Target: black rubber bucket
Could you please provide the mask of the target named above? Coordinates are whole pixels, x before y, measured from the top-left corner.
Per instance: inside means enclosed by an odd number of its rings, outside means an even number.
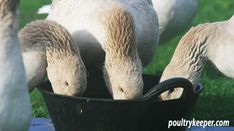
[[[162,131],[171,130],[180,131],[185,130],[185,127],[173,127],[168,130],[168,120],[175,120],[188,119],[191,113],[199,93],[203,89],[199,85],[194,92],[191,84],[188,80],[180,78],[174,78],[158,84],[160,77],[149,75],[143,75],[144,85],[144,95],[142,99],[133,101],[121,100],[113,100],[105,87],[101,74],[96,76],[88,79],[88,86],[84,96],[82,97],[72,97],[54,94],[48,81],[42,83],[39,87],[39,89],[42,93],[54,125],[56,130],[57,131]],[[159,101],[158,98],[159,94],[175,87],[180,87],[184,88],[182,96],[178,99],[163,101]]]

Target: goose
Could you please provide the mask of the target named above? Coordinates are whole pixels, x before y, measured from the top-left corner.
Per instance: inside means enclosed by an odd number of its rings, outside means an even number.
[[[190,29],[183,37],[180,41],[169,64],[168,64],[163,72],[160,82],[175,77],[182,77],[190,80],[194,87],[197,86],[203,70],[204,62],[209,61],[221,72],[228,77],[234,79],[234,70],[233,66],[234,62],[233,56],[234,48],[234,30],[233,32],[234,24],[234,16],[228,20],[220,22],[209,23],[201,24],[197,26]],[[161,97],[164,100],[178,98],[182,94],[182,89],[178,88],[173,91],[169,91],[162,94]]]
[[[183,32],[189,25],[192,21],[196,14],[197,9],[198,5],[198,0],[152,0],[153,5],[158,15],[159,23],[160,36],[160,40],[159,44],[162,44],[167,42],[177,35]]]
[[[1,76],[0,85],[0,104],[1,102],[0,109],[0,131],[27,131],[30,123],[31,117],[31,108],[29,94],[27,88],[25,73],[21,54],[17,36],[18,22],[18,11],[19,0],[0,0],[0,59],[0,72]]]
[[[176,36],[182,33],[189,25],[192,21],[196,14],[198,6],[198,0],[148,0],[149,2],[153,4],[153,6],[156,11],[158,15],[159,26],[160,34],[160,38],[159,43],[160,45],[169,41]],[[45,5],[44,5],[38,10],[38,14],[48,14],[51,8],[51,5],[49,4]]]
[[[52,20],[57,22],[66,28],[70,32],[76,43],[79,47],[82,59],[87,67],[97,66],[99,68],[103,71],[103,75],[107,88],[114,99],[127,99],[129,100],[141,98],[143,89],[142,72],[142,67],[146,65],[151,61],[158,43],[159,34],[157,13],[155,11],[150,0],[96,0],[98,1],[90,0],[53,0],[52,3],[51,9],[47,18],[48,20]]]
[[[53,21],[45,20],[38,20],[30,23],[25,26],[19,33],[20,44],[22,49],[23,58],[26,70],[26,74],[29,88],[32,90],[34,86],[38,85],[43,79],[47,73],[49,79],[51,83],[54,93],[71,96],[79,95],[83,94],[86,88],[87,83],[86,74],[86,69],[80,55],[78,46],[74,42],[70,34],[64,27]]]

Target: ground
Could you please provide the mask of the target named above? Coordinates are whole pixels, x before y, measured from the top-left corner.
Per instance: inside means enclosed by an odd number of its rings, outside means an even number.
[[[207,64],[205,68],[201,82],[206,89],[201,93],[194,110],[193,116],[195,119],[216,120],[230,120],[232,125],[234,125],[234,81],[218,73]],[[194,26],[200,23],[212,22],[216,21],[220,21],[229,19],[234,13],[234,0],[199,0],[199,8],[196,16],[191,25]],[[169,62],[171,57],[178,42],[184,33],[175,38],[171,41],[161,46],[157,49],[157,53],[149,66],[145,68],[145,73],[156,74],[160,74]],[[51,3],[51,0],[21,0],[20,9],[20,29],[27,23],[33,20],[40,19],[44,19],[47,15],[37,15],[36,13],[39,7],[44,4]],[[31,94],[31,98],[33,117],[48,117],[48,113],[44,102],[41,95],[38,90],[34,90]]]

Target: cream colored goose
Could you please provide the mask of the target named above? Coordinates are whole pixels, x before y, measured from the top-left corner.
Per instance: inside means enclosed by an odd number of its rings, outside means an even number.
[[[53,0],[51,9],[47,19],[56,21],[68,29],[79,46],[82,57],[86,65],[95,65],[103,68],[104,77],[107,87],[114,99],[136,99],[142,96],[143,83],[141,73],[142,75],[142,66],[141,61],[146,66],[151,60],[158,42],[158,24],[157,15],[150,0],[96,0]]]
[[[154,7],[158,15],[159,19],[160,39],[160,44],[164,43],[170,40],[177,35],[183,32],[189,25],[192,21],[196,13],[198,5],[198,0],[152,0]]]
[[[213,23],[202,24],[189,30],[181,40],[178,45],[172,58],[170,62],[165,69],[162,76],[161,81],[175,77],[181,77],[186,78],[191,81],[194,87],[197,86],[198,82],[203,70],[204,63],[207,59],[213,63],[217,68],[221,72],[225,75],[233,79],[234,79],[234,67],[233,69],[234,61],[233,57],[234,49],[234,15],[231,19],[226,21]],[[179,88],[172,92],[166,92],[161,95],[162,99],[171,99],[179,97],[183,90]]]
[[[83,62],[80,56],[78,46],[74,42],[71,37],[70,33],[63,27],[55,22],[47,20],[39,20],[31,23],[27,25],[20,31],[19,35],[21,46],[23,53],[24,62],[26,70],[29,86],[32,90],[34,86],[40,83],[43,79],[46,73],[47,68],[47,74],[50,81],[53,89],[55,93],[72,96],[77,95],[82,95],[86,88],[87,83],[86,76],[86,70]]]
[[[27,131],[31,118],[31,109],[29,95],[27,88],[26,81],[25,72],[22,59],[18,42],[17,34],[18,24],[18,15],[17,11],[19,3],[19,0],[0,0],[0,72],[1,76],[0,85],[0,131]]]

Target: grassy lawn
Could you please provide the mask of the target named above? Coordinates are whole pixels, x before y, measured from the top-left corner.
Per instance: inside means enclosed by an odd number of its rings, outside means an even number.
[[[227,120],[231,120],[233,126],[234,124],[234,80],[224,77],[222,74],[218,73],[207,64],[201,81],[205,88],[205,89],[201,94],[196,105],[193,115],[194,118],[199,119],[204,119],[208,120],[215,119]],[[219,21],[225,20],[230,18],[234,13],[234,0],[200,0],[199,9],[196,17],[193,21],[192,25],[196,25],[200,23]],[[168,64],[176,46],[182,35],[177,37],[168,43],[161,46],[157,49],[157,53],[151,64],[145,69],[146,73],[154,74],[158,74],[162,72],[166,65]],[[42,19],[46,17],[45,15],[36,15],[37,10],[40,6],[52,2],[49,0],[21,0],[20,13],[20,27],[22,27],[27,23],[33,20],[38,19]],[[34,90],[31,95],[31,98],[33,110],[33,117],[47,117],[48,113],[42,98],[40,94],[37,90]]]

